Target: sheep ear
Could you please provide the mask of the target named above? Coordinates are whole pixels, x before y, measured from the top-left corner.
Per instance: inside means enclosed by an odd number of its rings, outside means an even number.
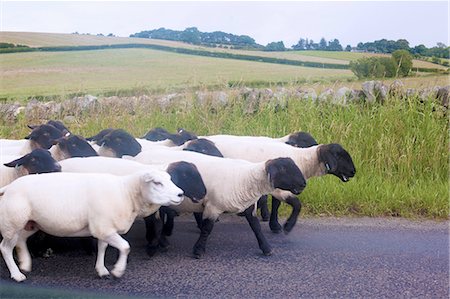
[[[152,182],[154,180],[153,176],[149,173],[144,173],[142,176],[143,181],[146,183]]]
[[[319,154],[319,161],[324,163],[327,171],[328,173],[337,171],[338,163],[335,153],[332,148],[331,145],[323,145],[321,146],[320,146],[318,154]]]
[[[27,125],[28,128],[32,130],[38,127],[37,125]]]
[[[17,167],[23,164],[24,162],[24,157],[22,157],[20,158],[15,160],[7,163],[5,163],[2,165],[9,167]]]

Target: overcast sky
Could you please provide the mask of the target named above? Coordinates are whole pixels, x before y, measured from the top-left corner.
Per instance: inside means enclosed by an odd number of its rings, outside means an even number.
[[[118,36],[128,36],[133,33],[163,27],[170,29],[183,30],[187,27],[196,27],[201,31],[222,31],[235,34],[252,36],[257,42],[264,45],[273,41],[283,41],[287,48],[296,43],[300,37],[312,39],[317,42],[323,37],[327,40],[337,38],[344,47],[348,44],[355,46],[359,42],[367,42],[384,38],[395,40],[403,38],[408,40],[411,47],[422,43],[428,47],[435,46],[438,41],[449,45],[449,1],[333,1],[329,2],[319,1],[290,1],[286,2],[252,1],[193,1],[171,2],[141,1],[136,2],[102,1],[10,1],[1,0],[0,31],[21,31],[67,33],[77,32],[81,33],[106,34],[112,33]]]

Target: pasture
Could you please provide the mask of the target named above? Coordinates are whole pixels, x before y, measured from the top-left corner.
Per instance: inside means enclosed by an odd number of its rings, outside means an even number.
[[[240,97],[235,97],[235,87],[251,86],[274,87],[281,85],[292,88],[313,87],[317,92],[330,87],[336,89],[342,86],[359,89],[362,83],[348,70],[334,70],[188,55],[145,49],[116,49],[88,51],[11,53],[0,55],[0,99],[25,103],[31,96],[43,99],[66,99],[78,94],[135,96],[173,93],[182,91],[186,101],[193,101],[197,90],[220,90],[230,95],[229,105],[214,109],[207,105],[194,104],[189,108],[173,106],[163,110],[157,107],[127,111],[115,109],[101,109],[94,113],[76,113],[76,119],[67,125],[76,134],[90,136],[105,128],[123,128],[136,136],[141,136],[151,128],[159,126],[173,131],[180,126],[201,135],[219,134],[282,136],[298,130],[308,131],[321,143],[341,143],[352,155],[357,171],[355,178],[347,183],[340,182],[336,177],[328,176],[312,179],[300,197],[304,204],[302,215],[330,215],[383,216],[444,219],[449,218],[448,159],[448,119],[437,102],[430,98],[422,103],[419,98],[411,97],[407,99],[389,98],[385,104],[350,103],[347,107],[287,97],[288,106],[284,110],[272,104],[263,105],[254,113],[245,113],[245,104]],[[28,132],[26,127],[28,123],[44,122],[44,119],[28,119],[22,114],[14,123],[0,122],[0,138],[23,138]],[[415,76],[401,80],[407,88],[427,88],[448,85],[448,76]],[[61,44],[60,35],[49,35],[39,43],[34,35],[27,40],[23,39],[17,42],[36,46]],[[69,38],[80,38],[101,43],[106,39],[113,41],[120,38],[65,35],[69,44],[79,44]],[[75,112],[67,111],[58,115],[48,115],[47,119],[61,119]],[[353,58],[332,57],[336,53],[326,52],[326,59],[345,61]],[[10,41],[5,39],[5,33],[0,33],[1,41]],[[295,52],[287,52],[282,55],[300,55]],[[388,86],[392,80],[382,80]],[[279,55],[266,52],[260,55]],[[309,53],[304,51],[300,54],[306,57]]]
[[[1,98],[26,98],[30,96],[38,96],[61,95],[77,93],[92,93],[99,94],[124,90],[130,90],[151,91],[158,90],[170,92],[175,89],[198,88],[212,86],[224,87],[234,83],[244,85],[260,84],[273,85],[279,83],[293,83],[299,81],[320,82],[324,81],[333,82],[339,80],[350,80],[354,77],[350,70],[334,70],[263,63],[239,60],[223,59],[172,53],[145,49],[118,49],[114,50],[12,53],[0,55]]]

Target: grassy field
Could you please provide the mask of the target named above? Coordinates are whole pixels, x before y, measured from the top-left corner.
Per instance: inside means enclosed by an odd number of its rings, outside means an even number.
[[[161,40],[139,38],[117,37],[108,37],[92,35],[81,35],[69,34],[47,33],[17,32],[0,32],[0,41],[17,44],[27,45],[31,47],[54,46],[69,46],[92,45],[119,44],[126,44],[133,43],[159,45],[208,51],[223,52],[253,56],[270,57],[289,59],[312,62],[339,64],[347,64],[351,61],[367,56],[390,56],[383,54],[360,53],[325,51],[295,51],[277,52],[249,51],[198,46],[180,42]],[[447,67],[420,60],[413,60],[413,67],[434,68],[446,70]]]
[[[83,94],[90,93],[96,95],[113,94],[150,93],[154,92],[171,93],[178,90],[205,88],[222,88],[232,85],[263,86],[273,86],[278,84],[297,85],[314,88],[318,92],[330,87],[336,89],[342,86],[358,89],[362,86],[350,70],[312,68],[237,60],[204,57],[144,49],[114,49],[112,50],[52,52],[33,52],[4,54],[0,55],[0,98],[5,99],[24,100],[30,97],[49,97],[58,96],[62,98],[68,95],[79,93]],[[408,88],[418,88],[448,85],[448,76],[424,76],[401,79]],[[394,79],[384,81],[388,86]]]
[[[0,55],[1,71],[0,98],[25,98],[29,96],[44,95],[62,95],[79,92],[83,92],[99,94],[103,92],[112,92],[122,90],[164,90],[171,91],[182,88],[209,86],[227,86],[230,82],[253,83],[263,82],[267,85],[274,84],[278,82],[292,82],[301,81],[305,82],[346,80],[355,78],[349,70],[333,70],[263,63],[237,60],[212,58],[180,54],[144,49],[119,49],[113,50],[58,52],[35,52],[6,54]]]

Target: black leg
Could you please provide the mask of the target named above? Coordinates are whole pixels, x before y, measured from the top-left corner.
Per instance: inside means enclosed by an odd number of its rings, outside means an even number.
[[[292,206],[292,211],[283,228],[285,233],[289,233],[292,230],[296,223],[301,210],[301,204],[300,200],[296,197],[288,197],[285,202]]]
[[[263,252],[264,255],[268,256],[272,254],[272,249],[262,232],[261,229],[260,223],[257,217],[253,215],[254,207],[254,205],[251,206],[245,210],[245,216],[257,239],[259,246],[259,247]]]
[[[145,223],[146,227],[146,238],[148,243],[146,247],[146,251],[149,256],[152,257],[158,250],[159,241],[162,234],[162,227],[163,225],[162,220],[157,218],[156,215],[157,214],[153,214],[149,216],[144,218]]]
[[[201,231],[203,218],[203,213],[199,212],[195,212],[193,213],[197,224],[197,226]]]
[[[206,242],[208,238],[209,234],[210,234],[214,226],[215,220],[207,219],[203,219],[202,224],[201,233],[200,231],[200,236],[195,245],[194,244],[193,253],[194,257],[198,259],[205,253],[206,246]]]
[[[269,221],[270,215],[269,216],[268,203],[268,197],[267,195],[263,195],[263,196],[259,198],[258,203],[258,207],[260,210],[262,221],[266,222]]]
[[[178,215],[176,211],[168,207],[161,207],[161,210],[164,215],[165,213],[166,219],[166,220],[163,227],[163,232],[165,236],[171,236],[174,226],[174,218]],[[163,219],[164,219],[162,215],[161,217]]]
[[[273,195],[272,198],[272,207],[270,219],[269,226],[272,232],[276,233],[280,233],[282,229],[282,228],[278,221],[278,210],[280,205],[280,201],[276,198]]]

